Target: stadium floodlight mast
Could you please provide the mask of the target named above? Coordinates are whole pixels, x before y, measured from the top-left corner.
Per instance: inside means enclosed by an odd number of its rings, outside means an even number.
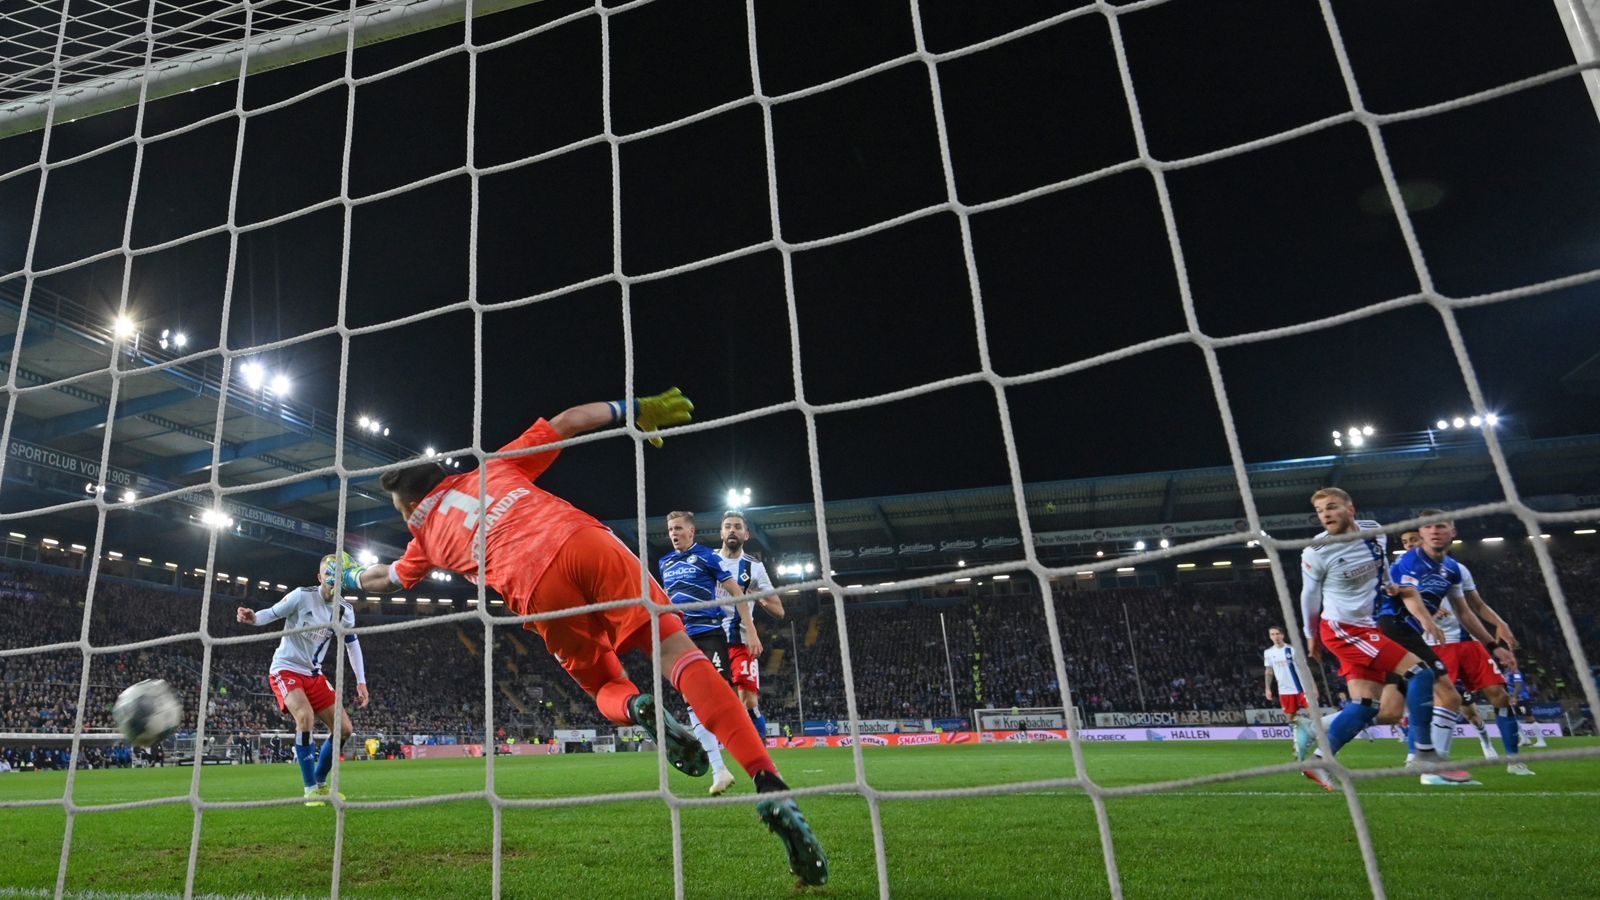
[[[740,509],[749,507],[752,501],[752,491],[748,486],[741,489],[729,488],[726,495],[728,507],[735,509]]]
[[[171,329],[163,329],[160,335],[159,341],[159,345],[162,350],[166,350],[170,348],[183,349],[187,346],[188,340],[187,335],[180,331],[175,332]]]
[[[1497,413],[1490,412],[1480,416],[1475,414],[1465,417],[1458,415],[1448,419],[1442,418],[1435,422],[1436,429],[1441,431],[1450,430],[1460,430],[1468,427],[1479,428],[1485,427],[1496,428],[1501,420]]]

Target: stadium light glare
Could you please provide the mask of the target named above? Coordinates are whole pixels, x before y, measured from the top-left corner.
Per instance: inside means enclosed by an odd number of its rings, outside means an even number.
[[[1489,413],[1485,415],[1484,420],[1487,425],[1491,427],[1496,427],[1500,418],[1494,413]]]
[[[1458,416],[1451,419],[1451,424],[1454,428],[1459,429],[1465,427],[1466,422],[1462,417]]]
[[[1265,565],[1270,565],[1270,560],[1266,558],[1259,558],[1251,560],[1252,564],[1264,566]]]
[[[180,566],[175,562],[165,562],[164,567],[169,570],[176,571]]]
[[[123,555],[121,552],[112,550],[107,552],[107,557],[114,559],[122,559]]]
[[[993,580],[998,581],[1008,580],[1012,577],[1008,574],[999,574],[994,576],[993,575]]]
[[[260,390],[266,381],[266,371],[260,363],[253,361],[247,361],[239,366],[240,374],[246,386],[251,390]]]
[[[1131,573],[1135,571],[1135,567],[1120,567],[1115,570],[1119,573]]]
[[[1582,529],[1578,529],[1573,532],[1574,535],[1592,535],[1596,533],[1596,529],[1592,528],[1586,528]]]
[[[1097,550],[1095,554],[1097,558],[1104,558],[1104,550]]]
[[[284,373],[278,373],[272,377],[270,386],[273,393],[280,397],[285,397],[290,394],[292,387],[292,382]]]
[[[813,574],[815,570],[815,564],[807,562],[804,567],[805,574]]]
[[[83,552],[87,550],[87,547],[84,545],[76,543],[70,544],[71,549],[79,552]]]
[[[490,605],[503,606],[505,602],[501,599],[490,599]]]
[[[1212,563],[1212,567],[1230,567],[1233,563],[1229,560],[1219,560]]]
[[[1161,549],[1166,549],[1170,547],[1170,542],[1167,538],[1160,539],[1159,545]]]
[[[1483,424],[1483,420],[1480,416],[1474,415],[1469,418],[1469,424],[1473,427],[1481,427]]]
[[[1338,430],[1334,430],[1332,433],[1332,438],[1336,440],[1336,441],[1342,437],[1342,432]]]
[[[1437,430],[1447,430],[1450,426],[1450,422],[1444,419],[1439,419],[1435,424]]]
[[[130,489],[123,492],[121,496],[121,500],[126,503],[135,501],[137,498],[137,493]]]
[[[1191,569],[1196,568],[1196,563],[1180,563],[1176,565],[1178,569]]]
[[[137,558],[140,563],[147,565],[153,564],[153,560],[150,558],[141,556]]]
[[[969,577],[965,577],[956,579],[955,580],[956,583],[968,583],[973,580]]]
[[[1142,551],[1146,549],[1146,541],[1140,540],[1134,543],[1134,549],[1137,551]]]
[[[371,550],[362,550],[357,553],[357,561],[364,565],[372,565],[378,563],[378,557]]]
[[[1365,442],[1364,437],[1358,432],[1353,431],[1350,435],[1349,439],[1351,447],[1361,447]]]
[[[429,446],[424,448],[424,456],[428,458],[432,458],[436,455],[434,447]]]
[[[959,559],[957,563],[958,567],[965,567],[967,564],[964,559]]]
[[[357,422],[358,426],[362,429],[370,429],[372,421],[369,417],[363,415],[358,417]]]
[[[1092,571],[1078,571],[1076,574],[1077,577],[1093,577],[1095,573]]]
[[[118,315],[113,321],[112,326],[112,330],[115,337],[119,339],[125,339],[131,337],[136,333],[137,329],[136,325],[131,318],[125,315]]]
[[[45,546],[49,546],[54,547],[59,545],[59,541],[55,539],[51,538],[45,538],[41,540]]]
[[[236,577],[236,582],[242,584],[247,584],[249,581],[249,577],[241,575]]]
[[[390,429],[386,427],[382,429],[382,435],[386,437],[389,436]]]
[[[1502,537],[1487,537],[1482,539],[1482,543],[1498,543],[1503,542],[1504,538]]]
[[[14,539],[23,540],[21,539],[26,539],[27,535],[23,533],[15,532],[8,532],[9,536]]]
[[[390,600],[391,603],[405,603],[406,599],[403,597],[392,597]]]
[[[1344,442],[1340,439],[1336,438],[1333,442],[1335,447],[1342,447]]]
[[[1363,426],[1361,432],[1365,436],[1373,436],[1375,432],[1375,427],[1369,424]]]
[[[182,332],[176,332],[171,339],[174,346],[180,349],[185,348],[188,342],[188,339],[186,334]]]

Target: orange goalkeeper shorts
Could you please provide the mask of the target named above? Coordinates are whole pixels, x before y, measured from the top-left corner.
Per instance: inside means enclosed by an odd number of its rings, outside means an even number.
[[[642,568],[639,558],[606,528],[588,527],[574,532],[559,550],[529,598],[508,599],[508,605],[519,615],[554,612],[602,602],[640,597]],[[635,605],[523,623],[526,628],[538,631],[549,649],[570,672],[589,669],[605,656],[640,648],[648,653],[651,645],[651,615],[641,606]],[[681,620],[675,612],[659,616],[662,638],[683,631]],[[653,578],[647,580],[650,599],[658,605],[670,606],[670,598]]]

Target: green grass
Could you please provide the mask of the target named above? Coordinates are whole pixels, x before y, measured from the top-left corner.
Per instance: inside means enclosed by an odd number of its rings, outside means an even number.
[[[1390,897],[1594,896],[1600,859],[1593,836],[1600,827],[1600,760],[1551,761],[1525,755],[1538,776],[1518,779],[1498,767],[1477,770],[1482,787],[1422,788],[1414,777],[1362,781],[1359,788]],[[1107,802],[1124,887],[1128,897],[1369,896],[1346,801],[1294,773],[1229,782],[1172,794],[1111,798]],[[891,891],[901,897],[1105,896],[1107,880],[1091,803],[1075,790],[950,799],[885,801],[881,807]],[[632,801],[562,808],[504,810],[504,896],[671,896],[671,816],[659,801]],[[488,896],[493,818],[487,802],[462,801],[420,807],[347,811],[341,889],[347,896]],[[331,888],[335,811],[297,806],[204,812],[195,889],[199,895],[326,896]],[[186,804],[77,815],[66,885],[69,892],[181,894],[194,815]],[[777,840],[758,826],[751,804],[684,809],[685,871],[689,897],[769,897],[797,894]],[[1066,746],[1034,744],[865,749],[867,776],[880,789],[909,790],[983,785],[1070,776],[1074,769]],[[1287,748],[1278,742],[1093,744],[1086,748],[1089,773],[1104,786],[1130,785],[1283,762]],[[656,783],[655,754],[500,758],[496,786],[506,798],[542,798],[651,789]],[[814,896],[875,897],[878,890],[868,806],[858,794],[805,797],[801,803],[831,855],[832,881]],[[66,817],[60,808],[0,809],[0,897],[53,892]],[[343,768],[344,789],[351,800],[384,800],[483,789],[483,760],[352,762]],[[192,769],[79,772],[75,802],[105,804],[187,793]],[[299,794],[298,770],[283,765],[204,768],[201,795],[211,801],[267,799]],[[847,749],[778,750],[776,760],[795,786],[853,781],[853,757]],[[0,776],[0,801],[60,797],[64,773]],[[1395,766],[1401,755],[1393,742],[1357,742],[1343,754],[1351,766]],[[707,782],[672,774],[670,784],[684,796],[698,796]],[[751,798],[749,781],[743,777],[733,793]],[[1555,746],[1595,745],[1592,739],[1566,739]]]

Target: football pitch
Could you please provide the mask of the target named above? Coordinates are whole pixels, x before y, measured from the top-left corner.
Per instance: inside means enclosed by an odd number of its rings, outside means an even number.
[[[1600,865],[1600,760],[1541,760],[1537,751],[1523,755],[1538,775],[1517,778],[1498,765],[1473,770],[1482,786],[1422,787],[1415,776],[1358,781],[1389,896],[1595,896]],[[1370,896],[1346,800],[1291,772],[1213,784],[1174,793],[1107,798],[1123,887],[1128,897]],[[961,798],[884,800],[881,809],[891,892],[902,897],[1106,896],[1107,881],[1092,804],[1076,789],[1053,789]],[[638,800],[552,808],[507,808],[503,814],[503,895],[508,896],[672,896],[671,814],[660,801]],[[493,816],[486,801],[467,799],[409,808],[347,810],[340,891],[354,897],[483,897],[490,892]],[[197,896],[320,897],[330,893],[336,812],[299,805],[204,811],[194,891]],[[66,882],[67,896],[182,895],[194,813],[184,804],[77,815]],[[688,897],[769,897],[798,894],[777,840],[758,826],[751,803],[682,810]],[[872,786],[888,791],[967,787],[1068,777],[1075,771],[1065,744],[866,748],[863,753]],[[1125,786],[1285,762],[1289,748],[1276,742],[1095,744],[1086,747],[1088,773],[1105,786]],[[654,753],[498,758],[496,788],[506,798],[549,798],[652,789],[658,778]],[[831,883],[802,893],[841,898],[878,895],[869,807],[859,794],[805,796],[800,802],[831,856]],[[60,808],[0,809],[0,897],[49,895],[54,891],[65,816]],[[483,789],[483,760],[348,762],[341,777],[348,800],[387,800]],[[77,803],[110,804],[187,793],[193,769],[80,771],[74,784]],[[298,770],[287,765],[204,768],[200,791],[207,801],[246,801],[299,794]],[[853,781],[853,757],[848,749],[776,750],[775,760],[796,787]],[[0,775],[0,801],[60,797],[64,772]],[[1392,766],[1404,755],[1394,742],[1357,740],[1343,754],[1350,766]],[[708,781],[671,774],[671,786],[683,796],[701,796]],[[1555,749],[1597,745],[1597,739],[1556,740]],[[1462,739],[1457,756],[1478,759],[1477,746]],[[731,795],[754,797],[743,775]]]

